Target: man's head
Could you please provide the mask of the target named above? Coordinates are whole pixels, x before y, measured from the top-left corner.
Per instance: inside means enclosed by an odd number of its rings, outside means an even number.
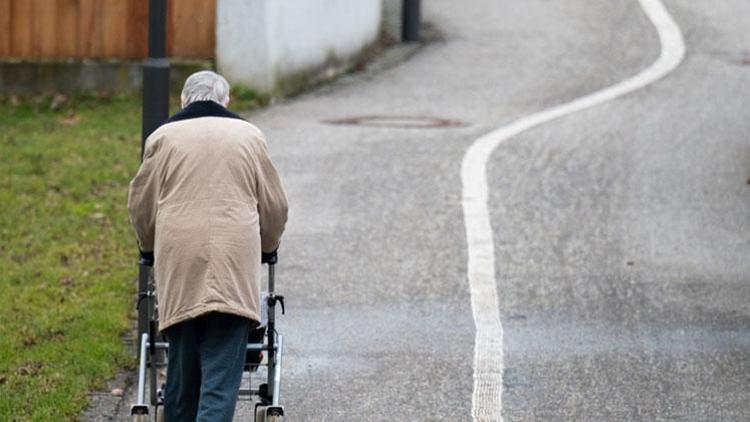
[[[194,73],[186,79],[181,95],[182,109],[194,102],[211,100],[226,107],[229,103],[229,97],[230,87],[225,78],[215,72],[206,70]]]

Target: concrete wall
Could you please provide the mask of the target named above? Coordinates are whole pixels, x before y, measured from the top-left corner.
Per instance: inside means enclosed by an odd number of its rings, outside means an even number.
[[[402,41],[402,28],[403,0],[383,0],[383,32],[387,37],[389,42],[398,42]]]
[[[87,61],[0,61],[0,95],[27,95],[61,93],[66,94],[89,91],[113,93],[133,92],[142,89],[142,62],[114,61]],[[188,76],[197,71],[211,68],[211,61],[173,61],[170,65],[170,87],[173,92],[179,92]]]
[[[363,51],[379,41],[383,20],[383,0],[218,0],[217,7],[216,60],[217,70],[234,83],[240,83],[267,94],[287,93],[299,89],[313,80],[329,77],[356,61]]]

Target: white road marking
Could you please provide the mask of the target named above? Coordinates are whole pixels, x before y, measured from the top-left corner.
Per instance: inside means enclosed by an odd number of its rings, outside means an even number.
[[[558,118],[598,105],[642,88],[656,81],[669,73],[679,65],[685,54],[685,46],[681,31],[660,0],[639,0],[644,11],[658,31],[661,47],[660,57],[651,66],[634,76],[614,85],[564,104],[522,118],[508,125],[498,128],[475,141],[467,151],[462,162],[463,210],[468,248],[468,276],[473,316],[476,330],[473,368],[474,386],[472,398],[472,417],[474,421],[502,421],[503,353],[503,332],[500,316],[495,276],[494,245],[487,203],[488,195],[486,168],[488,159],[499,144],[525,131]]]

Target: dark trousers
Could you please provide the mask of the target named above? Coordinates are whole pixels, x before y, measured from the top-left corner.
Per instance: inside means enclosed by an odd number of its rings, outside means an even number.
[[[200,421],[211,422],[232,421],[241,380],[248,334],[252,321],[246,318],[222,313],[211,313],[175,325],[164,330],[169,344],[169,349],[164,411],[166,422],[188,422]]]

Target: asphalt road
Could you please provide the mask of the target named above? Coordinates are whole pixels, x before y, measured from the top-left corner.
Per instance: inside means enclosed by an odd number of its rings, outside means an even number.
[[[750,419],[750,274],[748,217],[750,213],[750,4],[745,0],[667,0],[666,5],[685,35],[688,56],[675,72],[642,90],[527,131],[500,145],[488,163],[489,207],[494,240],[499,311],[504,330],[503,418],[508,421],[630,421],[637,420],[734,421]],[[561,104],[632,77],[657,59],[660,49],[657,33],[636,0],[433,1],[423,2],[425,17],[441,33],[407,61],[384,71],[353,76],[248,117],[266,133],[290,194],[291,218],[280,252],[277,287],[287,297],[287,313],[280,322],[287,346],[282,397],[289,421],[462,421],[471,419],[474,329],[467,277],[466,237],[462,212],[461,160],[469,146],[483,135],[518,118]],[[324,121],[362,115],[431,116],[463,121],[465,126],[424,129],[330,125]],[[236,420],[251,420],[251,405],[239,405]]]
[[[503,416],[505,420],[746,420],[750,418],[749,245],[747,223],[750,200],[750,107],[750,31],[750,3],[730,0],[709,3],[673,0],[665,3],[685,35],[688,52],[684,63],[668,77],[633,94],[528,131],[499,146],[488,165],[489,201],[497,264],[496,279],[504,330]],[[502,2],[434,0],[425,4],[425,14],[442,35],[405,63],[384,72],[352,78],[250,116],[271,138],[271,149],[286,180],[292,206],[291,221],[283,244],[280,286],[289,299],[282,327],[287,343],[283,399],[290,421],[470,420],[474,331],[466,274],[466,242],[461,211],[460,163],[467,147],[480,136],[515,119],[569,101],[632,76],[653,62],[661,51],[656,32],[636,1],[591,2],[587,0]],[[327,125],[322,121],[359,115],[434,116],[465,121],[467,126],[438,129],[381,128]],[[241,405],[237,419],[247,415]]]
[[[750,420],[750,275],[748,218],[750,211],[750,64],[750,3],[743,0],[702,1],[670,0],[665,3],[685,35],[688,56],[674,73],[640,91],[525,132],[500,145],[488,164],[489,204],[494,239],[499,310],[504,329],[503,419],[508,420],[647,420]],[[285,178],[292,206],[291,220],[282,246],[279,284],[289,303],[281,327],[288,343],[282,396],[290,421],[470,421],[474,330],[466,272],[466,239],[461,208],[460,164],[465,151],[477,138],[517,118],[566,102],[633,76],[656,60],[661,50],[656,32],[636,0],[550,2],[542,0],[506,2],[433,0],[424,4],[426,17],[442,34],[407,61],[386,71],[353,77],[250,116],[271,140],[271,150]],[[382,128],[328,125],[323,121],[360,115],[431,116],[460,120],[466,126],[434,129]],[[248,416],[247,406],[240,405],[238,420]]]

